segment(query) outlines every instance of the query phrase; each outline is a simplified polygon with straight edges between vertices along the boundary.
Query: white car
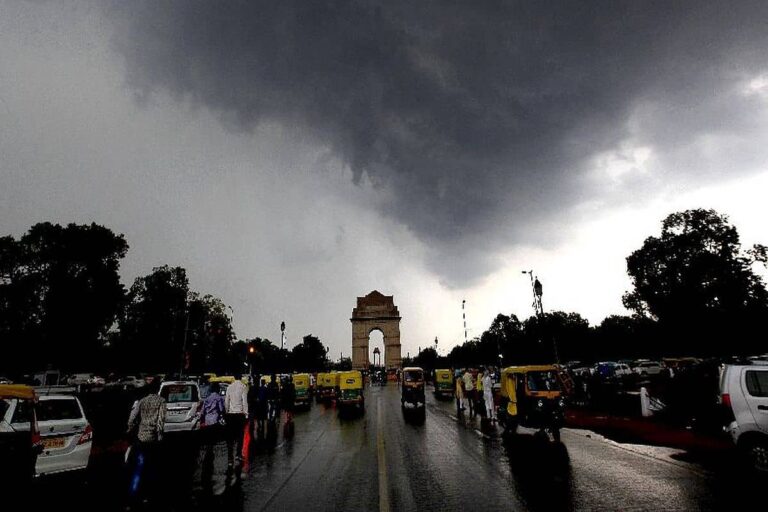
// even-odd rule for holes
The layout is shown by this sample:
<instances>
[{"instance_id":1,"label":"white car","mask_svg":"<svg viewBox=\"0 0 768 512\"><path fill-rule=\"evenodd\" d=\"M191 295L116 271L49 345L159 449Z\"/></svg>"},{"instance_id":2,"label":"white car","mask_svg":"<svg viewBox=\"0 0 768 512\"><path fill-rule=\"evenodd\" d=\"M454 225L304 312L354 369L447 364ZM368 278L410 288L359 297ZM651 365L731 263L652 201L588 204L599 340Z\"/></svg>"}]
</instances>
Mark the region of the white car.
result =
<instances>
[{"instance_id":1,"label":"white car","mask_svg":"<svg viewBox=\"0 0 768 512\"><path fill-rule=\"evenodd\" d=\"M762 473L768 473L768 366L746 365L726 365L722 372L720 381L721 401L728 415L728 423L725 429L731 436L738 449L743 453L753 468Z\"/></svg>"},{"instance_id":2,"label":"white car","mask_svg":"<svg viewBox=\"0 0 768 512\"><path fill-rule=\"evenodd\" d=\"M42 453L38 456L36 464L36 472L37 476L76 470L83 470L87 468L92 445L93 432L77 397L70 395L42 395L38 397L37 412L37 419L43 447ZM21 430L26 428L20 425Z\"/></svg>"},{"instance_id":3,"label":"white car","mask_svg":"<svg viewBox=\"0 0 768 512\"><path fill-rule=\"evenodd\" d=\"M662 370L662 366L659 362L649 361L638 362L634 368L634 372L639 375L644 376L652 375L656 375L660 374Z\"/></svg>"},{"instance_id":4,"label":"white car","mask_svg":"<svg viewBox=\"0 0 768 512\"><path fill-rule=\"evenodd\" d=\"M132 389L143 387L146 383L144 379L136 376L127 376L121 380L120 385L125 389L134 388Z\"/></svg>"},{"instance_id":5,"label":"white car","mask_svg":"<svg viewBox=\"0 0 768 512\"><path fill-rule=\"evenodd\" d=\"M69 376L66 380L66 384L72 386L77 386L81 385L88 384L94 375L90 373L77 373Z\"/></svg>"},{"instance_id":6,"label":"white car","mask_svg":"<svg viewBox=\"0 0 768 512\"><path fill-rule=\"evenodd\" d=\"M161 383L159 394L166 402L166 412L164 432L189 431L199 429L200 415L202 411L202 403L200 399L200 393L198 383L191 381L170 381Z\"/></svg>"}]
</instances>

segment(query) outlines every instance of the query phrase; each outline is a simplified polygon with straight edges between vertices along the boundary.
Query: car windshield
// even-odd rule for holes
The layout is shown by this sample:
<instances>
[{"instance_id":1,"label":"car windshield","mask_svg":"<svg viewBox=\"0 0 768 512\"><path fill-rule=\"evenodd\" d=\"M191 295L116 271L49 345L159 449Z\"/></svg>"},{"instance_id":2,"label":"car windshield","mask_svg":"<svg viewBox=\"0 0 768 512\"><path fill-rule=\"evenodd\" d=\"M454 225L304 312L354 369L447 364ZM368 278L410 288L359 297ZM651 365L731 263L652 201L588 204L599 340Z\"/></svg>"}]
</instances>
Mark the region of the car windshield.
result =
<instances>
[{"instance_id":1,"label":"car windshield","mask_svg":"<svg viewBox=\"0 0 768 512\"><path fill-rule=\"evenodd\" d=\"M82 418L82 412L76 400L73 398L71 399L40 400L37 410L38 421L63 420L79 419Z\"/></svg>"},{"instance_id":2,"label":"car windshield","mask_svg":"<svg viewBox=\"0 0 768 512\"><path fill-rule=\"evenodd\" d=\"M555 371L535 371L527 373L527 385L530 391L555 391L560 389L559 383Z\"/></svg>"},{"instance_id":3,"label":"car windshield","mask_svg":"<svg viewBox=\"0 0 768 512\"><path fill-rule=\"evenodd\" d=\"M166 401L167 403L190 402L195 402L199 400L197 390L195 386L188 384L174 384L165 386L161 389L160 394Z\"/></svg>"},{"instance_id":4,"label":"car windshield","mask_svg":"<svg viewBox=\"0 0 768 512\"><path fill-rule=\"evenodd\" d=\"M423 377L422 372L418 371L406 371L405 370L404 375L405 382L417 382L423 380Z\"/></svg>"}]
</instances>

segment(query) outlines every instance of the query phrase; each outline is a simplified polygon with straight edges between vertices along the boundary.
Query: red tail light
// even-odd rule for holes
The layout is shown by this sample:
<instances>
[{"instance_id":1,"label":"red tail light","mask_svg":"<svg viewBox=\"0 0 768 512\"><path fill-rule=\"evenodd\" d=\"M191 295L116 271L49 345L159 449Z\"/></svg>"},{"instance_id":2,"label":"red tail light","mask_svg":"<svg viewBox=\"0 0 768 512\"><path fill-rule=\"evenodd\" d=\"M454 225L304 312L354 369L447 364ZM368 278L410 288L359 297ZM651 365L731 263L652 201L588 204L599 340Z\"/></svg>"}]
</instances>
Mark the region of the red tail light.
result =
<instances>
[{"instance_id":1,"label":"red tail light","mask_svg":"<svg viewBox=\"0 0 768 512\"><path fill-rule=\"evenodd\" d=\"M733 411L731 399L730 394L724 393L721 397L721 403L723 412L723 416L722 420L724 425L728 425L735 420L735 416Z\"/></svg>"},{"instance_id":2,"label":"red tail light","mask_svg":"<svg viewBox=\"0 0 768 512\"><path fill-rule=\"evenodd\" d=\"M92 428L90 424L87 424L85 429L83 433L81 435L77 443L79 445L92 441L93 436L93 432Z\"/></svg>"},{"instance_id":3,"label":"red tail light","mask_svg":"<svg viewBox=\"0 0 768 512\"><path fill-rule=\"evenodd\" d=\"M42 439L40 433L37 429L33 429L31 437L31 440L33 447L40 446L42 446Z\"/></svg>"},{"instance_id":4,"label":"red tail light","mask_svg":"<svg viewBox=\"0 0 768 512\"><path fill-rule=\"evenodd\" d=\"M730 409L732 408L730 394L727 394L727 393L722 395L722 405Z\"/></svg>"}]
</instances>

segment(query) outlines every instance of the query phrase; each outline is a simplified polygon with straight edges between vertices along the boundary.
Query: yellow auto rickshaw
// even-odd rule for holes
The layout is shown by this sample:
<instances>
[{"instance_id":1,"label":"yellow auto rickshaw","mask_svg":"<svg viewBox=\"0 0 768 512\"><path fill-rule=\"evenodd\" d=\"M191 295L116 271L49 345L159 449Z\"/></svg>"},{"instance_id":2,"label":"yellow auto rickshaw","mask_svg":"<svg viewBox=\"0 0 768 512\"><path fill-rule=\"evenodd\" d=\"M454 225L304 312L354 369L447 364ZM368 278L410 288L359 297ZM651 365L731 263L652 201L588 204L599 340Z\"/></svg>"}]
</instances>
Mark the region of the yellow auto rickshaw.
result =
<instances>
[{"instance_id":1,"label":"yellow auto rickshaw","mask_svg":"<svg viewBox=\"0 0 768 512\"><path fill-rule=\"evenodd\" d=\"M550 432L556 442L560 440L560 428L564 425L565 411L565 402L558 374L558 368L553 365L538 365L534 366L519 366L503 368L501 376L501 398L498 413L498 418L507 433L515 433L518 426L539 429L541 433Z\"/></svg>"},{"instance_id":2,"label":"yellow auto rickshaw","mask_svg":"<svg viewBox=\"0 0 768 512\"><path fill-rule=\"evenodd\" d=\"M403 410L408 404L418 409L425 409L425 385L424 370L419 367L407 367L402 370L401 403Z\"/></svg>"},{"instance_id":3,"label":"yellow auto rickshaw","mask_svg":"<svg viewBox=\"0 0 768 512\"><path fill-rule=\"evenodd\" d=\"M361 371L347 371L338 373L338 386L337 405L341 408L351 408L355 407L363 411L364 407L363 380Z\"/></svg>"},{"instance_id":4,"label":"yellow auto rickshaw","mask_svg":"<svg viewBox=\"0 0 768 512\"><path fill-rule=\"evenodd\" d=\"M447 369L439 369L435 370L434 393L436 397L445 396L453 396L454 392L454 382L451 370Z\"/></svg>"},{"instance_id":5,"label":"yellow auto rickshaw","mask_svg":"<svg viewBox=\"0 0 768 512\"><path fill-rule=\"evenodd\" d=\"M306 373L293 374L293 382L295 390L295 407L303 406L309 408L311 407L310 382L310 376Z\"/></svg>"},{"instance_id":6,"label":"yellow auto rickshaw","mask_svg":"<svg viewBox=\"0 0 768 512\"><path fill-rule=\"evenodd\" d=\"M318 374L318 381L320 386L319 400L327 402L335 400L337 397L337 389L339 385L339 372L331 372L329 373Z\"/></svg>"}]
</instances>

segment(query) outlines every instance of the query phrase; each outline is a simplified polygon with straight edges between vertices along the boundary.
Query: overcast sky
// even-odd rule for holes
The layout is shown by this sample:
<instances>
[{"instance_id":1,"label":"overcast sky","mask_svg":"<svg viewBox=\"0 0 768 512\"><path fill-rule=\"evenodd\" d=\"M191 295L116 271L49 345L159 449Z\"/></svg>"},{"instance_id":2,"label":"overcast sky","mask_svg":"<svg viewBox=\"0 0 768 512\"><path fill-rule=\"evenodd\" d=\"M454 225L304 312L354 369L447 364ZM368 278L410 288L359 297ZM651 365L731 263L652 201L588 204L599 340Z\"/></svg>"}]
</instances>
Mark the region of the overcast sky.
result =
<instances>
[{"instance_id":1,"label":"overcast sky","mask_svg":"<svg viewBox=\"0 0 768 512\"><path fill-rule=\"evenodd\" d=\"M416 2L400 1L86 2L0 1L0 234L20 235L36 222L97 222L125 235L131 248L121 268L125 285L162 263L186 267L193 289L217 295L232 306L238 336L279 338L279 323L286 321L290 345L311 332L330 345L334 355L351 353L350 316L356 297L376 289L394 297L402 315L403 355L440 338L441 353L463 338L460 301L466 299L470 338L481 333L498 312L531 315L530 281L520 271L533 269L544 284L544 308L579 312L595 324L610 314L622 314L621 295L629 287L624 258L660 229L660 221L671 212L690 207L710 207L729 215L746 244L768 241L768 2Z\"/></svg>"}]
</instances>

